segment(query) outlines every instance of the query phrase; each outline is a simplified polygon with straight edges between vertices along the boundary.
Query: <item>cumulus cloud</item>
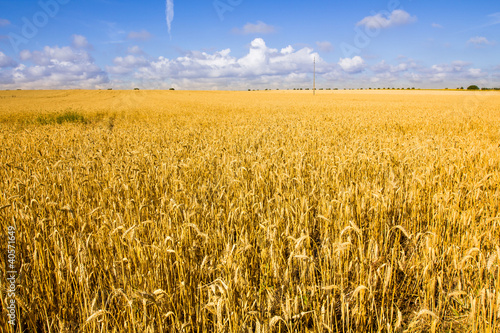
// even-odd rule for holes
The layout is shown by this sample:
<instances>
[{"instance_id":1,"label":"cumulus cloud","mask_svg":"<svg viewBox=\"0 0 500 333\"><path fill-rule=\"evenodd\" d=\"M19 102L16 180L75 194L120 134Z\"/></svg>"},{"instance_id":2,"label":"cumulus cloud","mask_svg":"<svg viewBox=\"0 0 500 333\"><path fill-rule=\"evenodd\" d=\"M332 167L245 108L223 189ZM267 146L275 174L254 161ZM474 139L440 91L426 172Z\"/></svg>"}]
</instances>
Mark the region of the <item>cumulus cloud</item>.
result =
<instances>
[{"instance_id":1,"label":"cumulus cloud","mask_svg":"<svg viewBox=\"0 0 500 333\"><path fill-rule=\"evenodd\" d=\"M37 89L41 88L50 89L75 88L95 88L104 83L109 81L107 73L98 67L88 52L81 49L76 49L68 46L64 47L52 47L46 46L42 51L34 51L24 50L20 53L20 57L25 63L18 65L7 73L10 79L8 83L13 85L13 87L22 87L28 89Z\"/></svg>"},{"instance_id":2,"label":"cumulus cloud","mask_svg":"<svg viewBox=\"0 0 500 333\"><path fill-rule=\"evenodd\" d=\"M338 65L346 72L352 74L358 73L363 72L366 66L365 62L360 56L356 56L352 58L340 58Z\"/></svg>"},{"instance_id":3,"label":"cumulus cloud","mask_svg":"<svg viewBox=\"0 0 500 333\"><path fill-rule=\"evenodd\" d=\"M463 61L454 61L449 64L441 64L433 65L431 68L433 72L442 73L461 73L471 65L471 63Z\"/></svg>"},{"instance_id":4,"label":"cumulus cloud","mask_svg":"<svg viewBox=\"0 0 500 333\"><path fill-rule=\"evenodd\" d=\"M47 66L52 65L58 63L66 63L64 64L73 63L89 63L93 61L89 53L85 51L80 51L68 46L62 47L57 46L53 47L46 46L42 51L33 51L23 50L20 54L21 60L28 60L32 62L36 65L43 66Z\"/></svg>"},{"instance_id":5,"label":"cumulus cloud","mask_svg":"<svg viewBox=\"0 0 500 333\"><path fill-rule=\"evenodd\" d=\"M180 85L188 85L192 88L200 87L211 88L215 86L236 88L242 85L261 84L276 84L281 85L304 80L312 81L313 58L316 58L318 73L326 73L332 69L332 65L327 64L313 49L306 47L296 50L290 45L281 49L269 48L263 39L257 38L251 42L248 52L241 57L232 57L230 48L211 53L195 51L191 51L184 55L173 59L169 59L164 57L152 58L143 55L139 56L131 55L124 57L118 57L114 59L114 66L108 67L108 72L113 75L129 75L135 80L152 84L169 80Z\"/></svg>"},{"instance_id":6,"label":"cumulus cloud","mask_svg":"<svg viewBox=\"0 0 500 333\"><path fill-rule=\"evenodd\" d=\"M0 27L2 27L10 25L10 21L9 20L0 18Z\"/></svg>"},{"instance_id":7,"label":"cumulus cloud","mask_svg":"<svg viewBox=\"0 0 500 333\"><path fill-rule=\"evenodd\" d=\"M137 32L135 31L131 31L126 38L134 40L143 41L149 40L152 36L151 35L147 30L143 29L143 30Z\"/></svg>"},{"instance_id":8,"label":"cumulus cloud","mask_svg":"<svg viewBox=\"0 0 500 333\"><path fill-rule=\"evenodd\" d=\"M75 48L85 48L92 49L92 45L88 42L87 38L81 35L76 35L76 34L72 36L73 40L72 41L72 46Z\"/></svg>"},{"instance_id":9,"label":"cumulus cloud","mask_svg":"<svg viewBox=\"0 0 500 333\"><path fill-rule=\"evenodd\" d=\"M15 67L17 64L14 60L6 55L2 52L0 50L0 69L3 68Z\"/></svg>"},{"instance_id":10,"label":"cumulus cloud","mask_svg":"<svg viewBox=\"0 0 500 333\"><path fill-rule=\"evenodd\" d=\"M485 76L485 72L484 74L481 69L477 68L471 68L467 70L466 77L471 78L481 78Z\"/></svg>"},{"instance_id":11,"label":"cumulus cloud","mask_svg":"<svg viewBox=\"0 0 500 333\"><path fill-rule=\"evenodd\" d=\"M387 64L385 60L382 60L382 61L375 65L371 67L371 70L376 73L399 73L404 72L417 67L417 65L414 61L410 60L402 62L397 65L391 65Z\"/></svg>"},{"instance_id":12,"label":"cumulus cloud","mask_svg":"<svg viewBox=\"0 0 500 333\"><path fill-rule=\"evenodd\" d=\"M265 23L261 21L256 22L258 23L252 24L254 23L249 23L245 24L243 28L239 29L240 28L235 28L231 31L236 34L244 34L242 35L251 34L270 34L275 32L276 31L275 27L272 26Z\"/></svg>"},{"instance_id":13,"label":"cumulus cloud","mask_svg":"<svg viewBox=\"0 0 500 333\"><path fill-rule=\"evenodd\" d=\"M262 38L256 38L250 43L248 52L240 57L233 56L230 49L225 49L214 52L191 51L177 58L155 57L147 55L140 47L134 46L127 49L127 54L114 58L112 63L103 70L96 65L87 49L68 46L60 47L47 46L40 50L24 50L18 55L23 62L18 65L9 60L9 64L15 67L0 70L1 76L0 86L4 88L77 88L81 87L90 88L102 87L110 81L107 75L111 76L113 87L129 87L127 84L153 88L163 88L171 86L194 89L243 89L253 86L259 88L265 86L281 88L285 85L291 87L312 84L313 59L316 58L318 78L322 75L331 78L337 77L341 71L337 64L328 64L312 48L304 47L297 49L289 45L280 49L269 47ZM4 55L1 59L8 59ZM1 62L7 64L6 60Z\"/></svg>"},{"instance_id":14,"label":"cumulus cloud","mask_svg":"<svg viewBox=\"0 0 500 333\"><path fill-rule=\"evenodd\" d=\"M379 13L373 16L367 16L357 23L357 26L364 26L370 29L380 29L387 28L404 25L416 22L417 20L416 16L412 16L407 12L401 9L397 9L388 15L384 15L383 13Z\"/></svg>"},{"instance_id":15,"label":"cumulus cloud","mask_svg":"<svg viewBox=\"0 0 500 333\"><path fill-rule=\"evenodd\" d=\"M490 41L485 37L476 36L468 40L467 44L472 44L476 46L477 47L484 46L493 45L496 43L492 41Z\"/></svg>"},{"instance_id":16,"label":"cumulus cloud","mask_svg":"<svg viewBox=\"0 0 500 333\"><path fill-rule=\"evenodd\" d=\"M310 47L294 47L289 45L279 48L269 47L262 38L255 38L251 42L246 53L241 56L232 55L230 48L211 52L191 51L178 57L170 58L149 55L137 46L130 46L123 55L114 58L112 62L103 69L96 65L88 49L74 46L54 47L47 46L38 50L24 50L19 53L20 64L0 51L0 88L47 89L78 88L106 88L111 81L112 87L129 89L136 86L159 89L172 87L184 89L227 89L312 87L313 58L316 58L317 84L324 87L361 87L366 84L383 87L416 83L435 88L458 85L465 85L469 82L479 82L487 86L498 86L500 77L498 71L478 67L471 63L459 60L451 62L424 66L409 58L399 57L392 62L381 61L374 63L359 56L339 59L338 63L329 63L324 60Z\"/></svg>"},{"instance_id":17,"label":"cumulus cloud","mask_svg":"<svg viewBox=\"0 0 500 333\"><path fill-rule=\"evenodd\" d=\"M319 50L326 53L334 51L333 50L333 46L330 42L326 41L317 41L316 44Z\"/></svg>"},{"instance_id":18,"label":"cumulus cloud","mask_svg":"<svg viewBox=\"0 0 500 333\"><path fill-rule=\"evenodd\" d=\"M171 38L171 25L174 18L174 1L172 0L166 0L166 19L168 30L168 32Z\"/></svg>"},{"instance_id":19,"label":"cumulus cloud","mask_svg":"<svg viewBox=\"0 0 500 333\"><path fill-rule=\"evenodd\" d=\"M128 74L132 72L137 68L142 68L149 67L149 61L143 56L128 55L124 57L117 57L113 60L114 66L107 66L107 73L119 75Z\"/></svg>"},{"instance_id":20,"label":"cumulus cloud","mask_svg":"<svg viewBox=\"0 0 500 333\"><path fill-rule=\"evenodd\" d=\"M130 54L143 54L144 52L139 46L135 45L127 48L127 53Z\"/></svg>"},{"instance_id":21,"label":"cumulus cloud","mask_svg":"<svg viewBox=\"0 0 500 333\"><path fill-rule=\"evenodd\" d=\"M392 85L398 85L402 82L409 84L422 84L426 87L433 88L442 88L445 86L454 86L458 82L462 82L466 79L485 79L488 75L480 69L472 68L472 64L464 61L454 61L450 63L437 64L427 67L420 65L410 59L395 65L391 65L383 61L375 65L370 68L375 75L370 78L371 82L386 86L388 82Z\"/></svg>"},{"instance_id":22,"label":"cumulus cloud","mask_svg":"<svg viewBox=\"0 0 500 333\"><path fill-rule=\"evenodd\" d=\"M465 79L481 79L485 78L489 75L481 70L482 69L472 67L472 63L458 60L450 63L436 64L428 68L418 68L418 72L408 73L407 77L413 82L427 82L443 84L454 84L462 81Z\"/></svg>"}]
</instances>

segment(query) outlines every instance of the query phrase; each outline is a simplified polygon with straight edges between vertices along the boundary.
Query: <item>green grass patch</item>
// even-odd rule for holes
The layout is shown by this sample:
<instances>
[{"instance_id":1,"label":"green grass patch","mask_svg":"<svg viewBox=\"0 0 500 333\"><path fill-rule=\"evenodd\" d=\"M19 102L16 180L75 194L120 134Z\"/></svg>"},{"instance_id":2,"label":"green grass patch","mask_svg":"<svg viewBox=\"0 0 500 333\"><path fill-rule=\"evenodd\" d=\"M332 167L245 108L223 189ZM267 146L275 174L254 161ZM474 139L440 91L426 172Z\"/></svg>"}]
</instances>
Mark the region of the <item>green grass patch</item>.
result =
<instances>
[{"instance_id":1,"label":"green grass patch","mask_svg":"<svg viewBox=\"0 0 500 333\"><path fill-rule=\"evenodd\" d=\"M88 123L88 119L78 112L72 110L68 110L61 114L53 114L36 117L36 123L43 125L59 124L68 123L79 123L86 124Z\"/></svg>"}]
</instances>

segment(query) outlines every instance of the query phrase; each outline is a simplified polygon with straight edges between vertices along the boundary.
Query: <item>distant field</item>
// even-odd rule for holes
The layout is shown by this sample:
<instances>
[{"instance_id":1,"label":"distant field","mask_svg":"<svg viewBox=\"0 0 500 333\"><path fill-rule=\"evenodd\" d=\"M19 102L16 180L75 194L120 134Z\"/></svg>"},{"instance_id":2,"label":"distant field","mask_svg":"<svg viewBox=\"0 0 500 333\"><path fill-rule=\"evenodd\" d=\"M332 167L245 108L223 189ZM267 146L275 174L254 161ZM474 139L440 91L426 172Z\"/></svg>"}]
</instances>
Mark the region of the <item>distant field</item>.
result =
<instances>
[{"instance_id":1,"label":"distant field","mask_svg":"<svg viewBox=\"0 0 500 333\"><path fill-rule=\"evenodd\" d=\"M0 242L2 272L10 271L7 256L7 231L10 225L16 229L17 304L20 332L362 332L499 332L500 322L500 92L437 91L317 91L316 97L309 91L202 92L186 91L102 91L0 91ZM0 284L2 299L0 326L7 330L7 282L2 273Z\"/></svg>"}]
</instances>

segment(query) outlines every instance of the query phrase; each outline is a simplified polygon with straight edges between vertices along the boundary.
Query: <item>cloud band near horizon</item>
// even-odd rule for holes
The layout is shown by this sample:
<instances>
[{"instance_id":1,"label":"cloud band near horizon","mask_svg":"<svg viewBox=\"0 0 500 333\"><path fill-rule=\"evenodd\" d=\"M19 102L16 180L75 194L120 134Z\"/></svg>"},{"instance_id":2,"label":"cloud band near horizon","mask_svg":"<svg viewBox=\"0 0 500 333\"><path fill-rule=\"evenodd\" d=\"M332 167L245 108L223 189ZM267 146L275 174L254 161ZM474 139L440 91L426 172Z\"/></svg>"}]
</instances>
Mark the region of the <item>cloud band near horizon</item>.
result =
<instances>
[{"instance_id":1,"label":"cloud band near horizon","mask_svg":"<svg viewBox=\"0 0 500 333\"><path fill-rule=\"evenodd\" d=\"M74 88L101 89L112 87L118 89L129 89L138 86L144 89L161 89L173 86L178 89L251 89L309 87L312 83L313 58L316 58L317 81L318 86L332 87L380 87L409 86L442 88L475 84L486 86L500 85L500 68L482 69L469 62L457 61L426 66L412 59L401 59L394 65L383 60L376 63L371 63L362 57L342 58L336 63L326 61L311 47L296 49L290 45L280 49L268 47L262 38L253 39L247 53L239 57L232 56L230 48L211 53L196 51L191 51L180 57L169 59L163 56L155 57L149 56L138 46L129 49L128 55L115 57L112 64L99 67L91 55L92 46L83 35L74 35L72 46L56 47L45 46L41 51L31 51L25 50L20 53L20 63L0 51L0 89L70 89Z\"/></svg>"}]
</instances>

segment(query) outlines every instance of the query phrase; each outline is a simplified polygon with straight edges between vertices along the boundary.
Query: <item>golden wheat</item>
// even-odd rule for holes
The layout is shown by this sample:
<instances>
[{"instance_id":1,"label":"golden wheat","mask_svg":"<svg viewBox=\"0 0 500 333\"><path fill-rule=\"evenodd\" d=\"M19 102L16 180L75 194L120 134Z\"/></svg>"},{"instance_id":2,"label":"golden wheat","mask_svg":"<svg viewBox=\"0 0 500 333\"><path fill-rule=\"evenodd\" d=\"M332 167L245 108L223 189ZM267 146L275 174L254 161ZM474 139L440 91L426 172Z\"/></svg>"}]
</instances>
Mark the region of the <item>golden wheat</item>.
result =
<instances>
[{"instance_id":1,"label":"golden wheat","mask_svg":"<svg viewBox=\"0 0 500 333\"><path fill-rule=\"evenodd\" d=\"M18 281L17 296L19 332L280 332L491 332L500 331L500 95L493 93L411 91L385 92L318 92L316 96L294 92L45 91L4 91L0 93L0 204L2 271L7 271L5 230L16 225ZM8 332L5 278L1 276L2 310L0 325Z\"/></svg>"}]
</instances>

